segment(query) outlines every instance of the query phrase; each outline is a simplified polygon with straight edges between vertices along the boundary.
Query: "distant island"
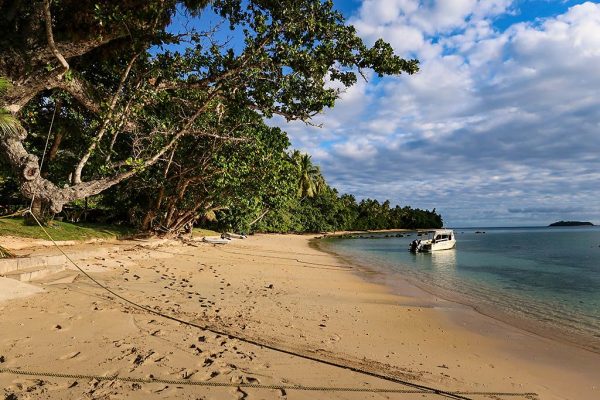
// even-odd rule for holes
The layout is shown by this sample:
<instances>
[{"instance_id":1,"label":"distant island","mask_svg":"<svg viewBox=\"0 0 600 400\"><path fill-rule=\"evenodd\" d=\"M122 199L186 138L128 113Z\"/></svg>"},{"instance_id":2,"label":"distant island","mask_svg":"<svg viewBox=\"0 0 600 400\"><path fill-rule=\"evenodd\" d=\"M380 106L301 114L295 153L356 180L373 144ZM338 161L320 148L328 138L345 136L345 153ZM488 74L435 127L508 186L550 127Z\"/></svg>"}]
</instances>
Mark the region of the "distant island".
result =
<instances>
[{"instance_id":1,"label":"distant island","mask_svg":"<svg viewBox=\"0 0 600 400\"><path fill-rule=\"evenodd\" d=\"M573 226L594 226L594 224L590 222L574 221L559 221L549 225L549 227L555 227L560 226L558 227Z\"/></svg>"}]
</instances>

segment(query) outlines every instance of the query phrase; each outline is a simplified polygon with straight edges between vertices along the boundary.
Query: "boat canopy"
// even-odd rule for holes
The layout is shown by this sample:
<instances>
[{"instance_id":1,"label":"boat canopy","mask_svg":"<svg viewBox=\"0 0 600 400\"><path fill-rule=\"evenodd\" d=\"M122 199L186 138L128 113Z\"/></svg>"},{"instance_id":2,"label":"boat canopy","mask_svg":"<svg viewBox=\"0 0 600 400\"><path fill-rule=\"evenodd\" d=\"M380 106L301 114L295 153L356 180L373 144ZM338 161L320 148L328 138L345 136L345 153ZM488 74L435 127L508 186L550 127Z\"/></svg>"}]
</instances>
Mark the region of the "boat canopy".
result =
<instances>
[{"instance_id":1,"label":"boat canopy","mask_svg":"<svg viewBox=\"0 0 600 400\"><path fill-rule=\"evenodd\" d=\"M445 229L443 230L436 230L431 232L433 237L433 241L436 242L452 240L454 235L452 230Z\"/></svg>"}]
</instances>

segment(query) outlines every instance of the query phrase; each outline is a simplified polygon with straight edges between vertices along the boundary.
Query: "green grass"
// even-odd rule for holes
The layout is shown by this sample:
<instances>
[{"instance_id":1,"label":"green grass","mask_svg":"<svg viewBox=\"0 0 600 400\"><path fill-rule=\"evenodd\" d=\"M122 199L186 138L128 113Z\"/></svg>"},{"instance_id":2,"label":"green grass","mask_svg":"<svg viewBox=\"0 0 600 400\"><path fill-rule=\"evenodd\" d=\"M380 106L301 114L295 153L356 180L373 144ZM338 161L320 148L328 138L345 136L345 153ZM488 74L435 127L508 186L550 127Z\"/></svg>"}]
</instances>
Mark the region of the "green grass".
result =
<instances>
[{"instance_id":1,"label":"green grass","mask_svg":"<svg viewBox=\"0 0 600 400\"><path fill-rule=\"evenodd\" d=\"M112 239L131 234L135 232L133 228L113 225L108 225L88 223L72 223L56 221L52 221L46 229L53 239L58 240L85 240L97 238L102 239ZM33 226L25 225L23 218L0 218L0 236L11 236L40 239L49 239L39 226Z\"/></svg>"},{"instance_id":2,"label":"green grass","mask_svg":"<svg viewBox=\"0 0 600 400\"><path fill-rule=\"evenodd\" d=\"M200 228L193 228L193 235L194 237L205 236L220 236L220 233L212 230Z\"/></svg>"}]
</instances>

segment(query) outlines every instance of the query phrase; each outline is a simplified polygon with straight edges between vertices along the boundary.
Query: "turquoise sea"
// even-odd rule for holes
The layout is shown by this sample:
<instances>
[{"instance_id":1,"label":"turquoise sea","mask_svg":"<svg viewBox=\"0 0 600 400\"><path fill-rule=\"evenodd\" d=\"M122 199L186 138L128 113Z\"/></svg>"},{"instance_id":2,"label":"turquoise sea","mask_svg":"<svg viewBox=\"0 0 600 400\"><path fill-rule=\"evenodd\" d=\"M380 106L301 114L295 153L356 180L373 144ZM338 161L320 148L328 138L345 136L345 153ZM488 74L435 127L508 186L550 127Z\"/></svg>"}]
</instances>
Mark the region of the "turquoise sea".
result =
<instances>
[{"instance_id":1,"label":"turquoise sea","mask_svg":"<svg viewBox=\"0 0 600 400\"><path fill-rule=\"evenodd\" d=\"M548 332L600 352L600 227L590 227L481 228L455 229L457 244L456 249L424 254L413 254L408 251L408 244L417 237L415 231L396 238L395 234L367 234L375 238L324 239L325 248L384 274L389 283L399 274L416 284L438 295L462 302L508 322L524 323L526 327Z\"/></svg>"}]
</instances>

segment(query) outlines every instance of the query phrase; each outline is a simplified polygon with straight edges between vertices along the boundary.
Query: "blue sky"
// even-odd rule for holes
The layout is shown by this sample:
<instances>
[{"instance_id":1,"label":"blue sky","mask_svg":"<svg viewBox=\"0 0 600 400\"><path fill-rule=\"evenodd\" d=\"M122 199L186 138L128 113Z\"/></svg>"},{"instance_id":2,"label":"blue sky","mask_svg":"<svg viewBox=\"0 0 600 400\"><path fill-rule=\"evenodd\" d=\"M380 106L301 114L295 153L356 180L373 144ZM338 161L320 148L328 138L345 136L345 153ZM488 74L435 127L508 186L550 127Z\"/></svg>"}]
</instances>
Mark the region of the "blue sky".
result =
<instances>
[{"instance_id":1,"label":"blue sky","mask_svg":"<svg viewBox=\"0 0 600 400\"><path fill-rule=\"evenodd\" d=\"M398 54L421 59L421 71L416 75L364 80L346 91L336 106L315 118L322 128L272 120L288 132L295 147L310 153L322 169L327 180L341 191L351 193L360 198L369 197L422 208L435 208L442 213L447 226L494 226L543 225L562 219L579 219L600 223L600 13L600 5L595 2L539 0L336 0L336 8L342 11L368 44L380 37L391 43Z\"/></svg>"}]
</instances>

